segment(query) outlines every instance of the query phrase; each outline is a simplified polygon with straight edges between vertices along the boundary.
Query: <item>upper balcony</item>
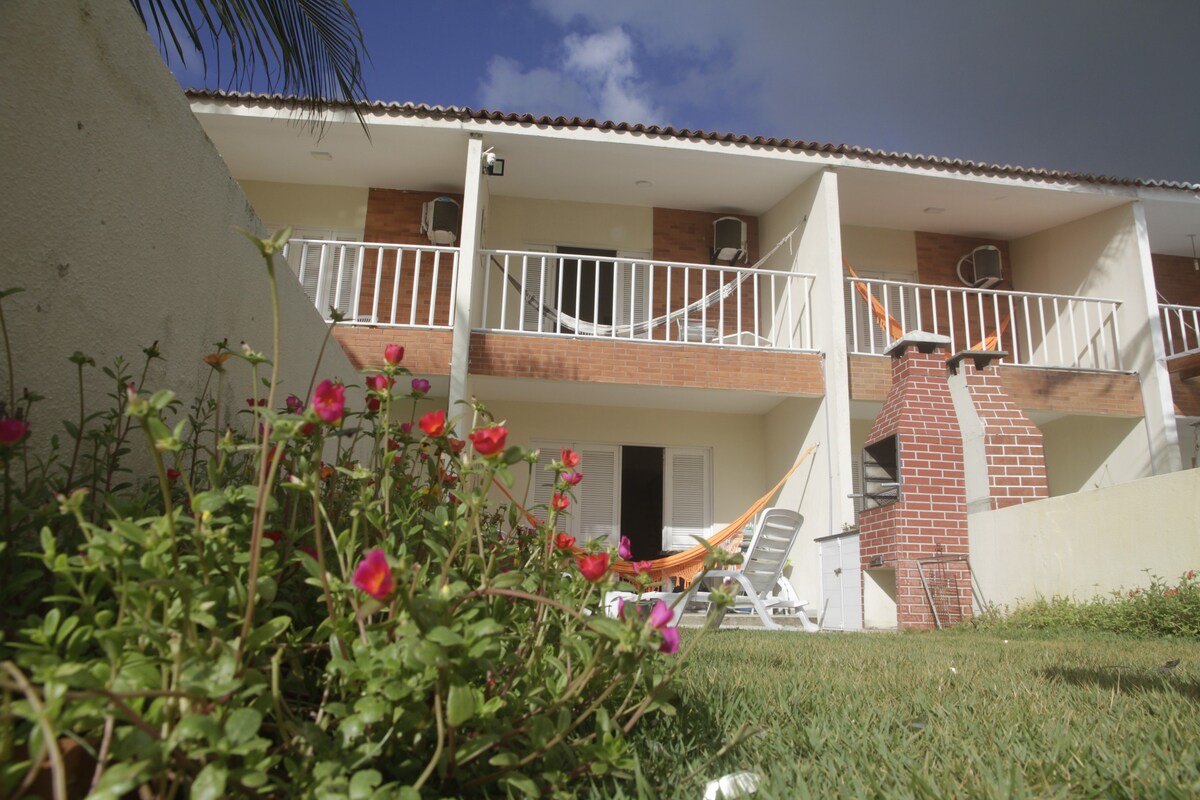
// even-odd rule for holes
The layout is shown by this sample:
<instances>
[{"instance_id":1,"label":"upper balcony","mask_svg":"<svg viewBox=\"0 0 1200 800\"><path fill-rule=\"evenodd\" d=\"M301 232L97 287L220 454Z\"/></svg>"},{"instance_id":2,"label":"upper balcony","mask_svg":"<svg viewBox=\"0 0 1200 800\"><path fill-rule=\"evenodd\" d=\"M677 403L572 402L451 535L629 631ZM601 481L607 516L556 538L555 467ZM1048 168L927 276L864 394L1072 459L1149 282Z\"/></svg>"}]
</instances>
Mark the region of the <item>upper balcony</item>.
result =
<instances>
[{"instance_id":1,"label":"upper balcony","mask_svg":"<svg viewBox=\"0 0 1200 800\"><path fill-rule=\"evenodd\" d=\"M815 352L812 307L814 275L725 265L707 265L621 258L597 251L569 253L498 250L484 250L483 301L472 327L484 331L604 340Z\"/></svg>"},{"instance_id":2,"label":"upper balcony","mask_svg":"<svg viewBox=\"0 0 1200 800\"><path fill-rule=\"evenodd\" d=\"M845 278L848 351L853 354L881 355L908 330L921 330L951 337L950 353L968 350L988 350L1005 352L999 362L1010 366L1053 368L1083 371L1124 372L1118 317L1119 300L1042 293L988 290L872 279Z\"/></svg>"}]
</instances>

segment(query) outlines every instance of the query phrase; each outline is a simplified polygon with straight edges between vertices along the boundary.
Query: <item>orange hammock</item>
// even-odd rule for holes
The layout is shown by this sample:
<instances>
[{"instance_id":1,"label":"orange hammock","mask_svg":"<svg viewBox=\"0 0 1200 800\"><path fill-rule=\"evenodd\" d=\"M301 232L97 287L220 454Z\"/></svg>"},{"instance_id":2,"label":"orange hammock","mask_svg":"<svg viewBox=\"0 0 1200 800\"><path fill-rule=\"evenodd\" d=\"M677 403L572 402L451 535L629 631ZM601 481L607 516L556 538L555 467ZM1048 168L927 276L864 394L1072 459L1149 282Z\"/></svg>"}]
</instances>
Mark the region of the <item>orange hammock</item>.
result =
<instances>
[{"instance_id":1,"label":"orange hammock","mask_svg":"<svg viewBox=\"0 0 1200 800\"><path fill-rule=\"evenodd\" d=\"M892 340L900 340L904 334L904 329L902 324L888 313L883 304L870 292L864 283L855 280L853 285L862 298L871 305L872 313L881 329L889 333ZM969 349L973 351L992 350L998 350L1000 340L1010 324L1010 318L1006 317L1001 322L996 332L989 335L984 339ZM847 260L843 257L843 263L853 279L860 278Z\"/></svg>"},{"instance_id":2,"label":"orange hammock","mask_svg":"<svg viewBox=\"0 0 1200 800\"><path fill-rule=\"evenodd\" d=\"M740 549L744 528L767 504L818 445L813 443L800 457L772 489L760 498L741 515L728 525L707 539L708 545L719 547L734 554ZM648 562L650 566L639 572L650 577L655 583L670 578L677 578L688 584L703 567L703 563L707 550L703 545L697 545L685 551ZM502 484L494 483L496 487L522 512L527 520L536 527L543 524L516 501ZM635 574L632 562L620 561L613 565L614 571L623 575Z\"/></svg>"}]
</instances>

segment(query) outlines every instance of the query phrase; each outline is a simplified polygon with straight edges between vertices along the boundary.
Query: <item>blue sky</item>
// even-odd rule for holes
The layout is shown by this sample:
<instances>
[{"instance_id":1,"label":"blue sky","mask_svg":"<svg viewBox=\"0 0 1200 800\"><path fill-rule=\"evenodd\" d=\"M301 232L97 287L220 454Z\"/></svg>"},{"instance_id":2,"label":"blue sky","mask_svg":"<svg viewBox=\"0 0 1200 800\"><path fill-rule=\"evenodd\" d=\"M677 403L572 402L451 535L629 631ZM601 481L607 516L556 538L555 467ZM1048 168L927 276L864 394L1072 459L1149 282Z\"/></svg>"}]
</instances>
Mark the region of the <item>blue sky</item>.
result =
<instances>
[{"instance_id":1,"label":"blue sky","mask_svg":"<svg viewBox=\"0 0 1200 800\"><path fill-rule=\"evenodd\" d=\"M1188 0L798 0L660 0L429 0L417 3L388 0L354 1L371 59L365 77L370 98L656 124L776 137L1127 177L1200 182L1200 94L1197 90L1200 1ZM172 64L183 85L222 87L214 73L205 78L187 67Z\"/></svg>"}]
</instances>

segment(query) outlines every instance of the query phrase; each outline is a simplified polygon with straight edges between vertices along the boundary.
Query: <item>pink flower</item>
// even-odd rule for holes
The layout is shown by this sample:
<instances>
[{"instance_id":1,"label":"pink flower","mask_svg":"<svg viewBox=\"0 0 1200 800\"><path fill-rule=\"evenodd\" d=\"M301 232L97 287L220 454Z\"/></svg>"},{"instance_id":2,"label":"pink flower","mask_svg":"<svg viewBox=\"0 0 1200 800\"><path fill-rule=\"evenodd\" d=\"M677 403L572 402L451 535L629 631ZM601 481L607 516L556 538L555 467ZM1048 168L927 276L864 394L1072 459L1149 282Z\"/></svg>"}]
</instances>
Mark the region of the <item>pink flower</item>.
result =
<instances>
[{"instance_id":1,"label":"pink flower","mask_svg":"<svg viewBox=\"0 0 1200 800\"><path fill-rule=\"evenodd\" d=\"M555 546L563 550L568 550L572 548L576 542L576 538L565 533L557 533L554 538Z\"/></svg>"},{"instance_id":2,"label":"pink flower","mask_svg":"<svg viewBox=\"0 0 1200 800\"><path fill-rule=\"evenodd\" d=\"M679 650L680 636L678 628L674 627L665 627L661 629L663 638L663 642L660 646L660 652L670 655L675 653Z\"/></svg>"},{"instance_id":3,"label":"pink flower","mask_svg":"<svg viewBox=\"0 0 1200 800\"><path fill-rule=\"evenodd\" d=\"M326 423L334 423L340 420L344 412L345 406L345 387L326 379L317 386L312 399L312 405L319 417Z\"/></svg>"},{"instance_id":4,"label":"pink flower","mask_svg":"<svg viewBox=\"0 0 1200 800\"><path fill-rule=\"evenodd\" d=\"M368 412L378 412L381 406L381 402L379 398L375 397L368 397L365 405Z\"/></svg>"},{"instance_id":5,"label":"pink flower","mask_svg":"<svg viewBox=\"0 0 1200 800\"><path fill-rule=\"evenodd\" d=\"M247 406L252 408L256 406L260 407L264 407L268 404L266 398L262 398L256 401L254 398L246 398L246 402Z\"/></svg>"},{"instance_id":6,"label":"pink flower","mask_svg":"<svg viewBox=\"0 0 1200 800\"><path fill-rule=\"evenodd\" d=\"M1194 579L1196 575L1196 571L1194 570L1189 570L1186 574L1186 579L1190 581Z\"/></svg>"},{"instance_id":7,"label":"pink flower","mask_svg":"<svg viewBox=\"0 0 1200 800\"><path fill-rule=\"evenodd\" d=\"M570 501L568 497L556 491L552 496L551 505L554 510L561 512L566 510L570 506Z\"/></svg>"},{"instance_id":8,"label":"pink flower","mask_svg":"<svg viewBox=\"0 0 1200 800\"><path fill-rule=\"evenodd\" d=\"M391 366L396 366L403 360L405 349L402 345L396 344L390 344L385 347L384 355L386 363Z\"/></svg>"},{"instance_id":9,"label":"pink flower","mask_svg":"<svg viewBox=\"0 0 1200 800\"><path fill-rule=\"evenodd\" d=\"M30 428L29 424L24 420L17 418L0 419L0 445L14 445L23 440L28 433Z\"/></svg>"},{"instance_id":10,"label":"pink flower","mask_svg":"<svg viewBox=\"0 0 1200 800\"><path fill-rule=\"evenodd\" d=\"M279 530L274 530L263 534L264 538L269 539L275 546L279 546L284 536L283 532Z\"/></svg>"},{"instance_id":11,"label":"pink flower","mask_svg":"<svg viewBox=\"0 0 1200 800\"><path fill-rule=\"evenodd\" d=\"M668 605L660 598L656 603L650 615L650 623L657 629L663 629L673 618L673 613Z\"/></svg>"},{"instance_id":12,"label":"pink flower","mask_svg":"<svg viewBox=\"0 0 1200 800\"><path fill-rule=\"evenodd\" d=\"M580 457L578 453L570 449L563 449L561 452L561 460L566 467L573 468L579 466L580 462Z\"/></svg>"},{"instance_id":13,"label":"pink flower","mask_svg":"<svg viewBox=\"0 0 1200 800\"><path fill-rule=\"evenodd\" d=\"M593 583L600 581L604 577L607 572L609 564L609 555L606 553L597 553L578 557L576 560L577 565L584 578Z\"/></svg>"},{"instance_id":14,"label":"pink flower","mask_svg":"<svg viewBox=\"0 0 1200 800\"><path fill-rule=\"evenodd\" d=\"M394 380L382 374L377 374L366 378L366 387L370 390L382 393L386 391L394 385Z\"/></svg>"},{"instance_id":15,"label":"pink flower","mask_svg":"<svg viewBox=\"0 0 1200 800\"><path fill-rule=\"evenodd\" d=\"M174 468L168 468L166 471L166 477L170 482L174 482L178 480L181 476L181 472Z\"/></svg>"},{"instance_id":16,"label":"pink flower","mask_svg":"<svg viewBox=\"0 0 1200 800\"><path fill-rule=\"evenodd\" d=\"M631 543L628 537L622 536L619 543L618 550L618 555L623 559L628 561L631 557Z\"/></svg>"},{"instance_id":17,"label":"pink flower","mask_svg":"<svg viewBox=\"0 0 1200 800\"><path fill-rule=\"evenodd\" d=\"M633 562L632 567L634 574L639 574L647 572L653 568L653 562L648 560L643 560L641 561Z\"/></svg>"},{"instance_id":18,"label":"pink flower","mask_svg":"<svg viewBox=\"0 0 1200 800\"><path fill-rule=\"evenodd\" d=\"M442 435L446 432L445 417L445 412L441 410L426 413L419 421L419 425L426 434L431 437L437 437Z\"/></svg>"},{"instance_id":19,"label":"pink flower","mask_svg":"<svg viewBox=\"0 0 1200 800\"><path fill-rule=\"evenodd\" d=\"M474 431L468 435L477 452L485 457L494 455L503 450L508 432L504 426L494 426Z\"/></svg>"},{"instance_id":20,"label":"pink flower","mask_svg":"<svg viewBox=\"0 0 1200 800\"><path fill-rule=\"evenodd\" d=\"M466 443L465 441L451 437L447 441L450 450L456 455L461 453L465 449Z\"/></svg>"},{"instance_id":21,"label":"pink flower","mask_svg":"<svg viewBox=\"0 0 1200 800\"><path fill-rule=\"evenodd\" d=\"M297 413L303 410L304 404L295 394L290 394L285 401L286 408L291 413Z\"/></svg>"},{"instance_id":22,"label":"pink flower","mask_svg":"<svg viewBox=\"0 0 1200 800\"><path fill-rule=\"evenodd\" d=\"M368 552L355 570L353 577L353 582L355 586L375 599L384 600L392 593L395 583L390 566L382 549L377 548Z\"/></svg>"},{"instance_id":23,"label":"pink flower","mask_svg":"<svg viewBox=\"0 0 1200 800\"><path fill-rule=\"evenodd\" d=\"M411 422L400 423L400 429L403 433L407 434L411 433L413 426Z\"/></svg>"},{"instance_id":24,"label":"pink flower","mask_svg":"<svg viewBox=\"0 0 1200 800\"><path fill-rule=\"evenodd\" d=\"M562 479L567 485L574 486L578 485L583 480L583 474L575 470L571 470L562 474Z\"/></svg>"},{"instance_id":25,"label":"pink flower","mask_svg":"<svg viewBox=\"0 0 1200 800\"><path fill-rule=\"evenodd\" d=\"M429 381L423 378L414 378L411 383L411 387L414 393L422 396L428 393L431 389L431 385Z\"/></svg>"}]
</instances>

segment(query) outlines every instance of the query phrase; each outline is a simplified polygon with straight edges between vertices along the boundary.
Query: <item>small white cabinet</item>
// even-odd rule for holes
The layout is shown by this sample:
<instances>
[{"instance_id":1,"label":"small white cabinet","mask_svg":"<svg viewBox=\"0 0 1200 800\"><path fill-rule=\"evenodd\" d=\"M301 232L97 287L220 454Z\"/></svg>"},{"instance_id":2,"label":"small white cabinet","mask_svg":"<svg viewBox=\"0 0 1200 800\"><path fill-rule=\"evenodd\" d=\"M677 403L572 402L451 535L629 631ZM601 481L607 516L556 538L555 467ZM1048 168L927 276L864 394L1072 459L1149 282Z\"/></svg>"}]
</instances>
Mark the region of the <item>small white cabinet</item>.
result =
<instances>
[{"instance_id":1,"label":"small white cabinet","mask_svg":"<svg viewBox=\"0 0 1200 800\"><path fill-rule=\"evenodd\" d=\"M819 610L821 629L838 630L863 630L862 599L862 573L859 555L859 533L855 530L816 539L819 546L822 582L821 606Z\"/></svg>"}]
</instances>

